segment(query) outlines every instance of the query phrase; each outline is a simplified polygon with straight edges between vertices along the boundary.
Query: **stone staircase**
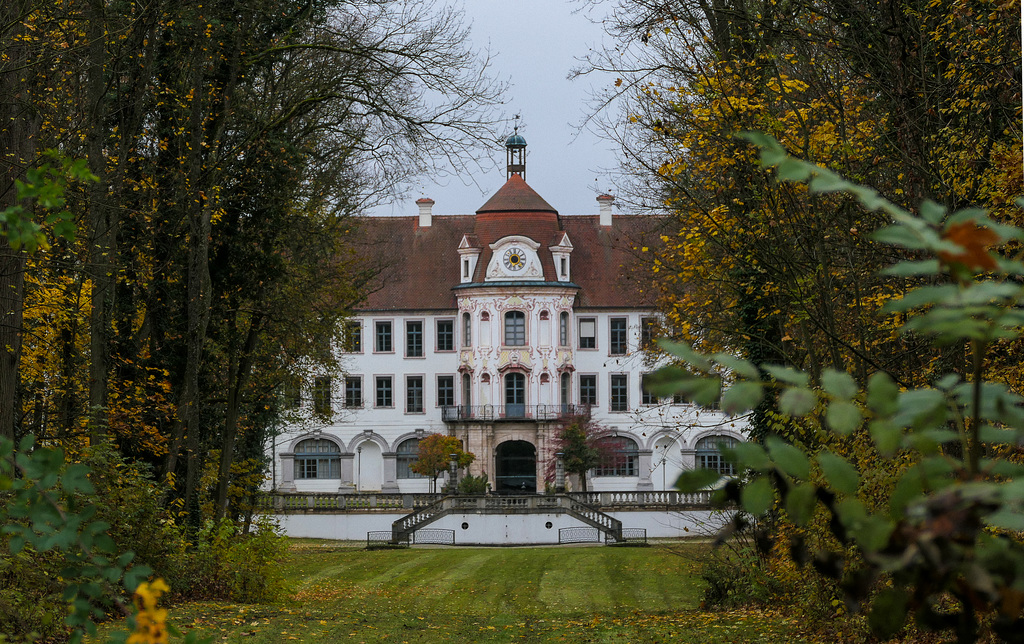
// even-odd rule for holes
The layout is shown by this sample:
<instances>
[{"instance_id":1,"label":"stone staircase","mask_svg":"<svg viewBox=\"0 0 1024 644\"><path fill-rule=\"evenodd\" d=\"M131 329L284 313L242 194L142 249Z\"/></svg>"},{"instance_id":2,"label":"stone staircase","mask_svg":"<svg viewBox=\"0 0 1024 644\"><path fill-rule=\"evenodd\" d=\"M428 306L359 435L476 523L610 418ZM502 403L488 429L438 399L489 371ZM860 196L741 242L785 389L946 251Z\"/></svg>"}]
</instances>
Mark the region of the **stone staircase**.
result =
<instances>
[{"instance_id":1,"label":"stone staircase","mask_svg":"<svg viewBox=\"0 0 1024 644\"><path fill-rule=\"evenodd\" d=\"M492 514L519 515L564 513L604 533L611 539L617 542L622 540L622 525L620 521L592 506L565 495L519 495L513 496L447 496L392 523L392 544L406 541L412 533L450 514Z\"/></svg>"}]
</instances>

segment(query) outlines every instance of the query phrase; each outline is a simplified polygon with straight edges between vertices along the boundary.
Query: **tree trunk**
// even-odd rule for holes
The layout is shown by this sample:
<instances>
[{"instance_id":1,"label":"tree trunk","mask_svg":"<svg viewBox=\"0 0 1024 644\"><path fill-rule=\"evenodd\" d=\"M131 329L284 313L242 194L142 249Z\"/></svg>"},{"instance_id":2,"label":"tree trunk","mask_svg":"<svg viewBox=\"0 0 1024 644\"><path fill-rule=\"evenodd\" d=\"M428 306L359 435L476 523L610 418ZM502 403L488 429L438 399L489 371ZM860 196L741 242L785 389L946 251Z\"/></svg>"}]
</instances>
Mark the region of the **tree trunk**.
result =
<instances>
[{"instance_id":1,"label":"tree trunk","mask_svg":"<svg viewBox=\"0 0 1024 644\"><path fill-rule=\"evenodd\" d=\"M9 0L0 6L0 26L9 30L0 41L0 47L7 58L0 65L0 211L18 204L15 180L23 179L26 166L34 160L40 122L30 103L29 89L33 72L28 33L21 22L32 6L31 0ZM18 393L23 321L25 256L23 251L11 248L5 235L0 234L0 437L14 440L16 424L20 408Z\"/></svg>"}]
</instances>

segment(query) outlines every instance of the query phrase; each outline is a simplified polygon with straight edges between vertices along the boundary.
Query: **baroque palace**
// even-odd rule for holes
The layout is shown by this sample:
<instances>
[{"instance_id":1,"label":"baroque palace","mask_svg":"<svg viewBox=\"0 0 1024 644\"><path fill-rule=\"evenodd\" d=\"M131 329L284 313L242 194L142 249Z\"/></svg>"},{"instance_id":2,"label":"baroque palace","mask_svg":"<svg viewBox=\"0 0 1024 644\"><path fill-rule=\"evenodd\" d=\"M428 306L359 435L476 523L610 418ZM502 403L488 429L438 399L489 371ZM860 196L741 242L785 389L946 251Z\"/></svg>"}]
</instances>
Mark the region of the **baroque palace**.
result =
<instances>
[{"instance_id":1,"label":"baroque palace","mask_svg":"<svg viewBox=\"0 0 1024 644\"><path fill-rule=\"evenodd\" d=\"M648 238L658 239L660 217L612 215L613 196L598 196L599 214L562 216L526 183L525 140L516 133L506 141L507 182L472 215L434 215L431 199L418 199L418 216L370 218L365 223L381 242L368 245L387 259L378 286L347 323L343 352L343 378L320 377L307 384L302 401L315 421L289 426L274 444L273 488L280 491L428 493L430 480L411 471L421 438L434 432L455 436L477 457L467 473L487 475L494 492L543 492L556 451L554 438L565 416L587 413L602 429L608 460L588 473L588 490L670 490L682 470L702 466L730 473L716 446L743 439L743 422L675 400L658 399L644 389L646 375L657 368L647 347L658 316L632 266L632 250Z\"/></svg>"}]
</instances>

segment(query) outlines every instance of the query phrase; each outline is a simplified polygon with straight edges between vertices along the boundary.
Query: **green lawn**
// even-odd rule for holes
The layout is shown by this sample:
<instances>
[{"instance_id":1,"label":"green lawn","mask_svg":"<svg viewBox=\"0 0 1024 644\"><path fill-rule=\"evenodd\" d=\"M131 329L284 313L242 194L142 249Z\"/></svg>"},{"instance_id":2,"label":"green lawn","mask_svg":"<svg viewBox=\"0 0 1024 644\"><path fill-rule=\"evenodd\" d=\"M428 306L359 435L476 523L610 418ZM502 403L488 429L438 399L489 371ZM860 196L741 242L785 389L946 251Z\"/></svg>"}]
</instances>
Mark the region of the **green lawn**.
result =
<instances>
[{"instance_id":1,"label":"green lawn","mask_svg":"<svg viewBox=\"0 0 1024 644\"><path fill-rule=\"evenodd\" d=\"M253 644L279 642L535 642L799 642L795 624L777 615L745 611L721 613L699 611L700 581L694 576L692 558L684 558L657 547L645 548L584 547L568 548L423 548L371 551L307 540L294 542L284 567L295 588L287 600L273 605L235 605L219 603L191 603L171 608L172 620L181 630L216 636L214 641Z\"/></svg>"}]
</instances>

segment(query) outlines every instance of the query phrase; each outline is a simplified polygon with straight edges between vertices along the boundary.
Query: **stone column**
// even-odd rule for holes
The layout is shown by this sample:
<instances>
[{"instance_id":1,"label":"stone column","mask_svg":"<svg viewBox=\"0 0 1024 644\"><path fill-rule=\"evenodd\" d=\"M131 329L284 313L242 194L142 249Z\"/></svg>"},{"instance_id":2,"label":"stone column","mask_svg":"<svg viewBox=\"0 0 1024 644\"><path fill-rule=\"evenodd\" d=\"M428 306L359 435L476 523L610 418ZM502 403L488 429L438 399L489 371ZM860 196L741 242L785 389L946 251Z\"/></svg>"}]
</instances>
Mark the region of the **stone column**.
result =
<instances>
[{"instance_id":1,"label":"stone column","mask_svg":"<svg viewBox=\"0 0 1024 644\"><path fill-rule=\"evenodd\" d=\"M283 492L293 492L297 490L294 482L294 452L281 452L279 455L281 459L281 483L278 489Z\"/></svg>"},{"instance_id":2,"label":"stone column","mask_svg":"<svg viewBox=\"0 0 1024 644\"><path fill-rule=\"evenodd\" d=\"M652 450L638 450L638 463L639 479L637 487L637 491L650 491L655 488L651 480Z\"/></svg>"},{"instance_id":3,"label":"stone column","mask_svg":"<svg viewBox=\"0 0 1024 644\"><path fill-rule=\"evenodd\" d=\"M397 493L401 491L397 482L397 463L396 452L382 452L383 462L383 479L381 493Z\"/></svg>"},{"instance_id":4,"label":"stone column","mask_svg":"<svg viewBox=\"0 0 1024 644\"><path fill-rule=\"evenodd\" d=\"M341 477L339 487L339 493L346 494L350 494L355 492L354 477L354 454L341 454Z\"/></svg>"}]
</instances>

